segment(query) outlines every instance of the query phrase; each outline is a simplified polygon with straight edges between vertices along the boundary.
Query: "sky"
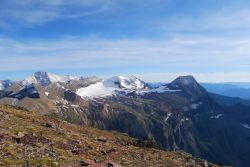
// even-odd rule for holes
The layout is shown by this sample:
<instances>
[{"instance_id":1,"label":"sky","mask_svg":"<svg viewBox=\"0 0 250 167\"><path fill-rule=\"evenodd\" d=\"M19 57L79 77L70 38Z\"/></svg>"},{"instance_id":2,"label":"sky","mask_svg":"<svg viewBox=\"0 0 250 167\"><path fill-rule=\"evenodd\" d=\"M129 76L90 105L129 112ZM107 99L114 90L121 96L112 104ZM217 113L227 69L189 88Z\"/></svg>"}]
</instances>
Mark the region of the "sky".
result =
<instances>
[{"instance_id":1,"label":"sky","mask_svg":"<svg viewBox=\"0 0 250 167\"><path fill-rule=\"evenodd\" d=\"M0 0L0 79L21 80L36 71L47 71L58 74L67 75L90 76L94 75L102 77L117 75L135 75L146 81L155 82L167 82L179 75L194 75L200 82L250 82L250 0L244 0L117 0L8 0Z\"/></svg>"}]
</instances>

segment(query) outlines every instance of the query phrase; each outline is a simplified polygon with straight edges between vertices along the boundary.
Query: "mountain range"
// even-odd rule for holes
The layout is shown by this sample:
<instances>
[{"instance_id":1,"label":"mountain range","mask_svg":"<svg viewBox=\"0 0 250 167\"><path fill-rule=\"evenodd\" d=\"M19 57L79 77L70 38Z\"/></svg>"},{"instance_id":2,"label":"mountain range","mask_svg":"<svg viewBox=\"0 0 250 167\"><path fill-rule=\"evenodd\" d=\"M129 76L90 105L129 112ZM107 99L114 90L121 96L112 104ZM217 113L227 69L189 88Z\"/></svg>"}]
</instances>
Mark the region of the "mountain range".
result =
<instances>
[{"instance_id":1,"label":"mountain range","mask_svg":"<svg viewBox=\"0 0 250 167\"><path fill-rule=\"evenodd\" d=\"M236 97L248 100L250 99L250 84L248 83L202 83L202 87L203 86L209 91L218 94L231 97Z\"/></svg>"},{"instance_id":2,"label":"mountain range","mask_svg":"<svg viewBox=\"0 0 250 167\"><path fill-rule=\"evenodd\" d=\"M7 104L12 106L26 109L40 115L50 115L68 122L84 126L97 128L103 130L112 130L124 133L141 140L148 140L157 145L160 149L172 151L182 150L200 158L206 159L214 163L243 167L247 167L250 162L250 102L246 100L219 95L208 91L191 76L180 76L170 83L155 85L145 82L133 76L127 77L119 76L103 79L96 77L84 77L62 76L57 75L46 72L37 72L22 81L0 81L0 104Z\"/></svg>"}]
</instances>

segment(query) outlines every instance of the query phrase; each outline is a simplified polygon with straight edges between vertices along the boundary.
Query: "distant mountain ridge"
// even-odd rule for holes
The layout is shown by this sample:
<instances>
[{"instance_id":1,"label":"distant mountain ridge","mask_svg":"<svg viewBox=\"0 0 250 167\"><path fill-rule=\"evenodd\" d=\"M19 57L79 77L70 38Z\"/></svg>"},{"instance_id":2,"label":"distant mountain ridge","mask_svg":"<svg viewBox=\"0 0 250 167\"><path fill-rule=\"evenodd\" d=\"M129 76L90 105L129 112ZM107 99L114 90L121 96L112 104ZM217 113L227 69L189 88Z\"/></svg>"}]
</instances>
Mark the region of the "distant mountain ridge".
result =
<instances>
[{"instance_id":1,"label":"distant mountain ridge","mask_svg":"<svg viewBox=\"0 0 250 167\"><path fill-rule=\"evenodd\" d=\"M209 91L213 93L214 93L222 95L232 97L238 97L244 99L250 99L250 84L246 83L202 83L202 87L203 86Z\"/></svg>"},{"instance_id":2,"label":"distant mountain ridge","mask_svg":"<svg viewBox=\"0 0 250 167\"><path fill-rule=\"evenodd\" d=\"M0 79L0 90L3 90L9 88L12 84L13 83L9 80L3 80L1 81Z\"/></svg>"},{"instance_id":3,"label":"distant mountain ridge","mask_svg":"<svg viewBox=\"0 0 250 167\"><path fill-rule=\"evenodd\" d=\"M21 81L12 83L8 88L0 91L0 104L6 104L36 112L43 115L52 115L72 123L107 130L113 130L128 134L130 136L143 140L149 140L157 144L159 148L166 150L183 150L201 158L207 159L212 162L225 164L243 167L247 167L250 162L249 158L250 154L250 111L250 107L246 100L232 98L213 94L208 91L191 76L180 76L170 83L153 86L133 76L129 77L117 76L105 79L101 79L96 77L55 77L49 73L39 72L32 75L29 83Z\"/></svg>"},{"instance_id":4,"label":"distant mountain ridge","mask_svg":"<svg viewBox=\"0 0 250 167\"><path fill-rule=\"evenodd\" d=\"M51 83L62 82L64 83L69 81L72 80L79 80L80 78L81 77L67 76L62 76L46 72L40 71L38 72L36 72L32 75L23 80L22 83L24 85L34 84L38 84L44 86L51 84Z\"/></svg>"}]
</instances>

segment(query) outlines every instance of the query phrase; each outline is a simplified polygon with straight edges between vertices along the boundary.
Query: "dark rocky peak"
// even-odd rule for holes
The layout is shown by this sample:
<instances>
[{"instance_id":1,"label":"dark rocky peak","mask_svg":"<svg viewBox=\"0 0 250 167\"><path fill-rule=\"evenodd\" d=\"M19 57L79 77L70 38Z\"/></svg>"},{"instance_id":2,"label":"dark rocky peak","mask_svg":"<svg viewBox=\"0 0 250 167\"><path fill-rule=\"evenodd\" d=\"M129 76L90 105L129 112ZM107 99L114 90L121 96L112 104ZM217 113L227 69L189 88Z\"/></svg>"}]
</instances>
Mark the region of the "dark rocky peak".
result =
<instances>
[{"instance_id":1,"label":"dark rocky peak","mask_svg":"<svg viewBox=\"0 0 250 167\"><path fill-rule=\"evenodd\" d=\"M182 85L199 84L198 83L195 79L194 77L189 75L190 76L180 76L177 78L172 82L171 83L171 84Z\"/></svg>"},{"instance_id":2,"label":"dark rocky peak","mask_svg":"<svg viewBox=\"0 0 250 167\"><path fill-rule=\"evenodd\" d=\"M49 73L43 71L39 71L37 72L36 72L32 75L26 78L22 83L25 87L26 86L32 84L37 84L42 86L46 86L51 84L52 83L51 78L49 74Z\"/></svg>"},{"instance_id":3,"label":"dark rocky peak","mask_svg":"<svg viewBox=\"0 0 250 167\"><path fill-rule=\"evenodd\" d=\"M21 88L18 92L12 93L9 95L8 96L8 97L13 98L19 99L20 100L26 97L33 98L40 98L40 96L37 90L34 85L35 84L32 84L25 86Z\"/></svg>"},{"instance_id":4,"label":"dark rocky peak","mask_svg":"<svg viewBox=\"0 0 250 167\"><path fill-rule=\"evenodd\" d=\"M207 92L196 80L193 76L181 76L177 78L167 86L171 89L177 89L181 90L190 96L192 97L190 98L196 99L203 96Z\"/></svg>"},{"instance_id":5,"label":"dark rocky peak","mask_svg":"<svg viewBox=\"0 0 250 167\"><path fill-rule=\"evenodd\" d=\"M35 72L34 75L34 76L36 79L41 85L46 84L50 84L51 83L48 73L43 71L37 71L39 72Z\"/></svg>"},{"instance_id":6,"label":"dark rocky peak","mask_svg":"<svg viewBox=\"0 0 250 167\"><path fill-rule=\"evenodd\" d=\"M47 72L39 71L40 72L35 72L34 75L34 77L38 83L39 84L43 86L43 85L47 85L51 84L51 81L48 73Z\"/></svg>"}]
</instances>

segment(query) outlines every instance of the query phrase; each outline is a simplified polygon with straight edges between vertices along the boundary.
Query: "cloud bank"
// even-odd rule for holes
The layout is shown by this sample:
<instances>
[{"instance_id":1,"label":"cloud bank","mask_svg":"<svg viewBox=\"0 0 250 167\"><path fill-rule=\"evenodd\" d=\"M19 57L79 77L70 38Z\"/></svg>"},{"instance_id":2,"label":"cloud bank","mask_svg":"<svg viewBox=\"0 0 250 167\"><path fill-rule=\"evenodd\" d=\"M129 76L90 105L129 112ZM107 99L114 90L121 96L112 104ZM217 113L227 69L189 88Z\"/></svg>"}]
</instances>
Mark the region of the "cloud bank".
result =
<instances>
[{"instance_id":1,"label":"cloud bank","mask_svg":"<svg viewBox=\"0 0 250 167\"><path fill-rule=\"evenodd\" d=\"M21 41L5 38L0 39L0 54L1 63L0 72L24 70L57 69L92 69L99 68L108 69L112 68L135 69L135 73L139 69L146 72L161 73L181 72L192 73L217 73L219 74L235 72L241 73L249 70L250 54L249 56L250 41L248 37L242 38L217 37L181 36L172 36L171 38L160 40L99 40L76 38L64 38L56 40L41 40Z\"/></svg>"}]
</instances>

